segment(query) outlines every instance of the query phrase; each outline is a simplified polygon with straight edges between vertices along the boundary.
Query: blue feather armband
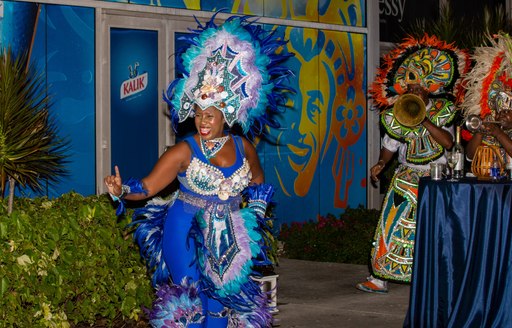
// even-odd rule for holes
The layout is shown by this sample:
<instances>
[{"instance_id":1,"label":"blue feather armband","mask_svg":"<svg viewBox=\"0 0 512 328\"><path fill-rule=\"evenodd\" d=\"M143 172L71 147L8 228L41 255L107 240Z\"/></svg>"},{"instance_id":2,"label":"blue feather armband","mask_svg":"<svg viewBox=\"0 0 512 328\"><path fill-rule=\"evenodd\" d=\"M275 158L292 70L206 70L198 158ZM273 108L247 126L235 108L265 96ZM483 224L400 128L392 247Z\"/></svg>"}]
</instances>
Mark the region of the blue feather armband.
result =
<instances>
[{"instance_id":1,"label":"blue feather armband","mask_svg":"<svg viewBox=\"0 0 512 328\"><path fill-rule=\"evenodd\" d=\"M256 214L263 218L265 215L268 204L272 199L275 192L274 187L270 184L260 184L256 185L250 185L244 190L244 194L246 195L248 203L248 207L254 210Z\"/></svg>"},{"instance_id":2,"label":"blue feather armband","mask_svg":"<svg viewBox=\"0 0 512 328\"><path fill-rule=\"evenodd\" d=\"M141 180L133 178L131 178L123 184L122 189L122 194L116 198L120 202L116 211L116 215L119 216L125 213L126 210L125 201L122 197L123 196L130 193L143 193L147 195L147 192L143 187ZM116 199L113 200L116 201Z\"/></svg>"}]
</instances>

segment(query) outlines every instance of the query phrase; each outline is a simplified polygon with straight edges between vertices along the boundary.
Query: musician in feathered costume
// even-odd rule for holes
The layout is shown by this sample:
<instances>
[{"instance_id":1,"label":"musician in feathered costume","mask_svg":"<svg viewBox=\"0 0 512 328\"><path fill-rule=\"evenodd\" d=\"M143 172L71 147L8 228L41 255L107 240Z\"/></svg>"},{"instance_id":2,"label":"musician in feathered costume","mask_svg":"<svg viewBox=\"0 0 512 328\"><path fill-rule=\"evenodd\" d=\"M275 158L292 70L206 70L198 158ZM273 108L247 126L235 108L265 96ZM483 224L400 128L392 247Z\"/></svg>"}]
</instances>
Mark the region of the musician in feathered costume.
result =
<instances>
[{"instance_id":1,"label":"musician in feathered costume","mask_svg":"<svg viewBox=\"0 0 512 328\"><path fill-rule=\"evenodd\" d=\"M378 181L378 176L397 152L399 165L395 171L384 199L371 253L371 274L366 281L355 285L358 289L368 292L387 293L387 281L409 283L411 278L416 221L416 207L419 178L429 175L429 164L433 162L446 163L445 150L453 146L453 129L450 125L455 117L457 103L462 99L463 89L460 83L462 75L469 69L469 62L467 53L432 36L425 35L422 39L408 38L382 58L382 64L370 89L370 93L380 112L380 121L385 131L378 162L370 169L371 180Z\"/></svg>"},{"instance_id":2,"label":"musician in feathered costume","mask_svg":"<svg viewBox=\"0 0 512 328\"><path fill-rule=\"evenodd\" d=\"M232 16L219 26L214 23L215 15L210 21L194 30L186 39L190 45L181 56L183 76L171 82L164 97L169 104L174 127L189 118L193 118L197 133L174 145L162 155L148 176L140 180L130 179L123 184L119 169L115 166L115 174L104 178L111 197L120 202L118 213L122 212L125 200L140 200L153 197L177 178L180 183L179 190L167 199L152 198L144 208L136 210L132 224L137 227L134 236L153 276L153 283L157 291L157 298L150 313L150 324L155 327L269 327L273 324L267 296L251 277L259 274L253 270L255 264L270 264L266 254L263 230L267 221L265 213L274 191L272 186L264 183L264 176L255 148L247 138L231 133L228 128L238 124L245 135L254 135L261 132L266 125L273 123L271 114L284 108L287 92L291 91L284 86L291 72L279 65L291 54L279 51L285 42L245 17ZM248 207L241 208L243 198L247 201Z\"/></svg>"},{"instance_id":3,"label":"musician in feathered costume","mask_svg":"<svg viewBox=\"0 0 512 328\"><path fill-rule=\"evenodd\" d=\"M481 145L491 147L499 153L498 160L512 166L512 54L512 38L506 34L499 34L489 38L489 45L475 48L472 57L475 64L465 78L466 94L464 101L461 106L464 118L468 119L471 115L475 115L481 122L481 126L474 131L463 130L463 139L467 141L466 152L467 157L470 161L474 158L477 148Z\"/></svg>"}]
</instances>

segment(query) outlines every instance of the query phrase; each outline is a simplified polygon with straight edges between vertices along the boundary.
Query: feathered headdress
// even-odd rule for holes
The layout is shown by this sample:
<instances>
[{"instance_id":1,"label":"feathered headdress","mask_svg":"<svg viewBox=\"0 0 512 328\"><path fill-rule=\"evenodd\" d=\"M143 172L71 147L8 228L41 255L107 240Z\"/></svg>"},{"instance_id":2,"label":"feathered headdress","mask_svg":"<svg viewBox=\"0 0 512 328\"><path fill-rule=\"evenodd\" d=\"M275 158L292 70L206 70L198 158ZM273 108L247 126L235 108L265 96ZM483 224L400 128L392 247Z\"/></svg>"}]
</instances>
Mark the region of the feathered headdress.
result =
<instances>
[{"instance_id":1,"label":"feathered headdress","mask_svg":"<svg viewBox=\"0 0 512 328\"><path fill-rule=\"evenodd\" d=\"M382 57L382 63L377 71L377 75L369 90L371 96L379 107L384 108L392 106L400 96L405 93L409 83L418 83L429 91L430 96L441 97L452 99L457 103L461 102L464 94L464 89L461 83L461 78L470 68L469 54L465 50L460 50L453 45L440 40L434 36L429 36L425 34L420 40L412 37L408 37L394 49Z\"/></svg>"},{"instance_id":2,"label":"feathered headdress","mask_svg":"<svg viewBox=\"0 0 512 328\"><path fill-rule=\"evenodd\" d=\"M464 81L467 90L464 102L461 105L464 116L474 114L484 118L494 112L503 109L510 109L512 102L512 38L507 34L499 34L489 38L490 42L490 46L484 46L475 48L472 58L475 64L471 71L466 76Z\"/></svg>"},{"instance_id":3,"label":"feathered headdress","mask_svg":"<svg viewBox=\"0 0 512 328\"><path fill-rule=\"evenodd\" d=\"M198 22L198 28L183 39L190 45L181 56L183 61L181 69L183 77L175 79L168 87L164 99L169 103L174 128L189 117L194 115L194 104L203 110L213 105L222 112L226 122L230 127L236 123L241 126L244 134L261 134L265 125L278 126L271 117L272 113L281 111L286 102L286 93L292 89L285 86L288 77L292 75L291 70L279 65L293 53L277 53L278 49L285 45L286 41L275 37L274 33L263 30L261 26L248 21L248 16L232 16L219 26L214 23L215 14L204 26Z\"/></svg>"}]
</instances>

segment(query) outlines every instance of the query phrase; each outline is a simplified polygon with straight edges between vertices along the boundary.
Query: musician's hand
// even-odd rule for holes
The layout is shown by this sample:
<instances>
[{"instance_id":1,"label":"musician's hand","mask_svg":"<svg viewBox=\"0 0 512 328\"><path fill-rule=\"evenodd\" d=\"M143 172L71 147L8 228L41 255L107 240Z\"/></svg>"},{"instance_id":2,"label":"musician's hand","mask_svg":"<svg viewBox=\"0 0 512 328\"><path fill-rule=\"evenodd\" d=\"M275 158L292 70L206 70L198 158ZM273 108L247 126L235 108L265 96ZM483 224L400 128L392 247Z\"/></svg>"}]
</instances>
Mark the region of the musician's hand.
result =
<instances>
[{"instance_id":1,"label":"musician's hand","mask_svg":"<svg viewBox=\"0 0 512 328\"><path fill-rule=\"evenodd\" d=\"M497 137L498 134L502 131L500 127L497 123L491 123L483 121L483 122L480 128L480 132L484 134L494 136L492 137Z\"/></svg>"},{"instance_id":2,"label":"musician's hand","mask_svg":"<svg viewBox=\"0 0 512 328\"><path fill-rule=\"evenodd\" d=\"M383 160L379 160L370 170L370 176L372 181L374 182L378 182L379 180L378 175L381 173L385 166L385 164Z\"/></svg>"},{"instance_id":3,"label":"musician's hand","mask_svg":"<svg viewBox=\"0 0 512 328\"><path fill-rule=\"evenodd\" d=\"M496 120L501 122L501 127L505 130L507 130L512 129L512 110L501 110L496 116Z\"/></svg>"}]
</instances>

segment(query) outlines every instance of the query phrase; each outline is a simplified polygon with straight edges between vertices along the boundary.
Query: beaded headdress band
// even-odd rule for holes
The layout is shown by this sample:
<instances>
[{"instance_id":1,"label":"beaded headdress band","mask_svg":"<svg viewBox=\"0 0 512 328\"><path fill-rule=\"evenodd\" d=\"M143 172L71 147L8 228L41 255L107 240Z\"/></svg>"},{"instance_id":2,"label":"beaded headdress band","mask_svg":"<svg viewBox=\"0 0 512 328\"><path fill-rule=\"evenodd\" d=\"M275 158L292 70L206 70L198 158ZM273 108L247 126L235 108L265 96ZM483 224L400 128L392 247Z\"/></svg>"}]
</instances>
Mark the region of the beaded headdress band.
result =
<instances>
[{"instance_id":1,"label":"beaded headdress band","mask_svg":"<svg viewBox=\"0 0 512 328\"><path fill-rule=\"evenodd\" d=\"M472 55L475 64L471 71L465 77L465 85L467 89L464 102L461 105L464 116L471 115L480 115L481 119L502 109L511 109L512 95L512 38L506 34L494 35L494 38L489 37L490 46L486 46L476 47Z\"/></svg>"},{"instance_id":2,"label":"beaded headdress band","mask_svg":"<svg viewBox=\"0 0 512 328\"><path fill-rule=\"evenodd\" d=\"M461 78L470 68L469 54L465 51L458 49L453 45L440 40L434 36L424 35L421 39L407 38L393 50L382 57L382 65L378 68L376 78L370 87L370 94L377 105L382 108L386 108L392 106L400 96L406 92L408 84L417 83L427 90L430 96L449 98L457 103L461 102L464 94L464 89L461 83Z\"/></svg>"},{"instance_id":3,"label":"beaded headdress band","mask_svg":"<svg viewBox=\"0 0 512 328\"><path fill-rule=\"evenodd\" d=\"M230 127L237 123L242 127L243 133L261 134L264 125L277 126L270 116L274 112L280 111L285 104L286 92L291 90L284 85L292 72L280 64L293 53L276 53L286 42L276 37L252 22L248 22L248 17L231 16L220 26L215 25L214 16L204 26L199 23L197 30L192 30L190 35L183 39L190 45L181 56L183 63L181 68L183 76L171 82L164 96L170 107L174 127L194 115L194 104L202 110L214 106L222 112L226 122Z\"/></svg>"}]
</instances>

